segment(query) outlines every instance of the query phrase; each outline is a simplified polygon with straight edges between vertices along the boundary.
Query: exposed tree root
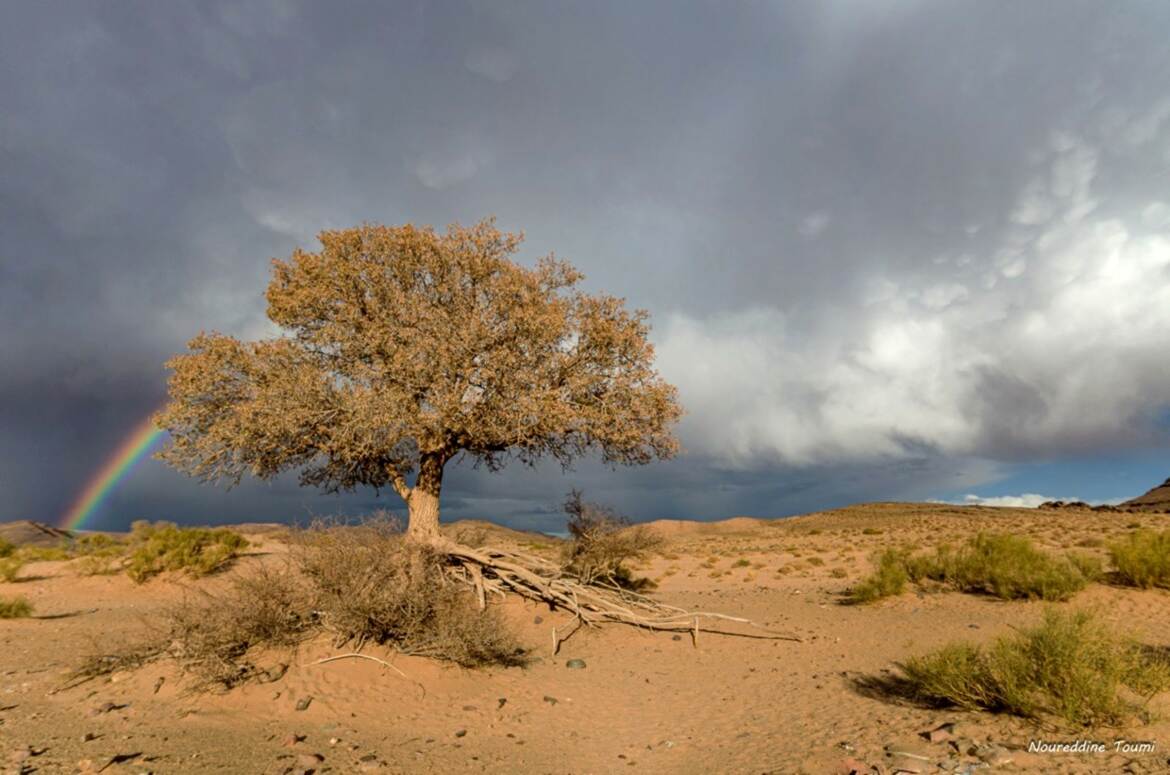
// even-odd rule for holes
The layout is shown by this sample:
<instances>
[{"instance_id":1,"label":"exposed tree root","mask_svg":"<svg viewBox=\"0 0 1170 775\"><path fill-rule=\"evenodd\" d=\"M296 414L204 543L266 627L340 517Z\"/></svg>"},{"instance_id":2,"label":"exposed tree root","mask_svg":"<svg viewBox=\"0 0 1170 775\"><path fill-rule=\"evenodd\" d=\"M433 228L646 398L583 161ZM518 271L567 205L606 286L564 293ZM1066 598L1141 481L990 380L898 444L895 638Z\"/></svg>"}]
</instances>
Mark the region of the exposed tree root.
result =
<instances>
[{"instance_id":1,"label":"exposed tree root","mask_svg":"<svg viewBox=\"0 0 1170 775\"><path fill-rule=\"evenodd\" d=\"M564 573L559 566L536 556L495 548L474 549L447 541L434 543L436 550L448 556L448 577L473 586L482 608L488 595L505 596L510 593L572 613L576 618L576 629L608 622L626 624L649 630L690 633L696 645L699 632L730 636L802 642L796 635L771 631L748 619L715 612L687 610L669 605L604 581L585 583ZM703 621L739 624L759 632L747 632L701 627ZM553 653L573 632L562 637L553 629Z\"/></svg>"}]
</instances>

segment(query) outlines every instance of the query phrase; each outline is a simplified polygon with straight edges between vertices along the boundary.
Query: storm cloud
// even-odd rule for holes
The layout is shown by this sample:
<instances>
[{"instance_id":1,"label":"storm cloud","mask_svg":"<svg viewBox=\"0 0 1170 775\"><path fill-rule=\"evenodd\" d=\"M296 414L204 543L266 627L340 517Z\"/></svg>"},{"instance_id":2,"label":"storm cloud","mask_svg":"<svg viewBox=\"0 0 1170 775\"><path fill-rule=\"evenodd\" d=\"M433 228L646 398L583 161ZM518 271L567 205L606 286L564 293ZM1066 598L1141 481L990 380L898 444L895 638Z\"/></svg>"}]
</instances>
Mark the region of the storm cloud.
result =
<instances>
[{"instance_id":1,"label":"storm cloud","mask_svg":"<svg viewBox=\"0 0 1170 775\"><path fill-rule=\"evenodd\" d=\"M1017 465L1170 448L1170 191L1170 8L1163 3L804 2L739 4L345 3L274 2L9 4L0 9L0 461L1 518L55 519L129 429L165 398L163 361L202 328L253 337L273 334L262 313L269 258L314 245L316 231L368 221L446 224L495 214L502 228L526 231L523 262L554 251L585 271L587 287L618 293L651 312L662 374L679 386L688 413L680 429L686 455L645 469L612 471L587 462L569 475L549 466L494 475L458 467L444 491L446 513L540 525L573 483L639 517L775 515L869 499L950 497L1009 476ZM299 518L312 511L363 510L394 501L363 492L337 499L313 497L288 480L226 492L196 485L150 461L122 485L101 516L110 526L143 516L207 521Z\"/></svg>"}]
</instances>

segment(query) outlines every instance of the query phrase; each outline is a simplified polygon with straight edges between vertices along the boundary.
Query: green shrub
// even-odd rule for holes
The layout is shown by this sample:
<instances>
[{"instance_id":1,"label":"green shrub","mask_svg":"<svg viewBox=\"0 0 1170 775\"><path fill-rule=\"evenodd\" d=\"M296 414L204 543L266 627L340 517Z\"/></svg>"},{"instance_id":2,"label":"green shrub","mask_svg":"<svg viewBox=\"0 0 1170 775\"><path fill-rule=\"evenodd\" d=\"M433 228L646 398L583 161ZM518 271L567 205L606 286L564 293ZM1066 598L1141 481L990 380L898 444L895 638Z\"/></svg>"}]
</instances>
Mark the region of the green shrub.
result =
<instances>
[{"instance_id":1,"label":"green shrub","mask_svg":"<svg viewBox=\"0 0 1170 775\"><path fill-rule=\"evenodd\" d=\"M18 549L15 555L26 562L53 561L58 561L70 559L71 555L67 547L63 545L52 545L50 546L25 546Z\"/></svg>"},{"instance_id":2,"label":"green shrub","mask_svg":"<svg viewBox=\"0 0 1170 775\"><path fill-rule=\"evenodd\" d=\"M206 575L222 568L234 559L247 544L243 536L229 529L183 528L168 522L134 522L129 540L129 551L126 562L127 573L135 581L140 583L157 574L169 571L183 571L194 576Z\"/></svg>"},{"instance_id":3,"label":"green shrub","mask_svg":"<svg viewBox=\"0 0 1170 775\"><path fill-rule=\"evenodd\" d=\"M0 559L0 580L7 582L15 582L24 564L23 560L13 556Z\"/></svg>"},{"instance_id":4,"label":"green shrub","mask_svg":"<svg viewBox=\"0 0 1170 775\"><path fill-rule=\"evenodd\" d=\"M74 567L79 574L87 576L116 574L126 566L127 560L125 556L127 551L126 542L104 534L85 534L76 539L72 546L72 554L76 559Z\"/></svg>"},{"instance_id":5,"label":"green shrub","mask_svg":"<svg viewBox=\"0 0 1170 775\"><path fill-rule=\"evenodd\" d=\"M1139 530L1130 534L1124 539L1110 545L1109 552L1119 579L1125 584L1142 588L1159 587L1170 588L1170 530L1159 532L1148 530Z\"/></svg>"},{"instance_id":6,"label":"green shrub","mask_svg":"<svg viewBox=\"0 0 1170 775\"><path fill-rule=\"evenodd\" d=\"M1085 612L1063 613L1049 608L1038 626L998 639L988 649L965 643L954 643L925 656L910 659L901 667L916 696L932 703L1001 712L1032 718L1052 715L1080 727L1117 723L1141 707L1133 697L1148 699L1170 687L1170 663L1163 652L1146 648L1114 634L1111 628Z\"/></svg>"},{"instance_id":7,"label":"green shrub","mask_svg":"<svg viewBox=\"0 0 1170 775\"><path fill-rule=\"evenodd\" d=\"M16 546L5 539L0 538L0 558L5 558L11 556L16 550Z\"/></svg>"},{"instance_id":8,"label":"green shrub","mask_svg":"<svg viewBox=\"0 0 1170 775\"><path fill-rule=\"evenodd\" d=\"M33 610L32 605L22 596L17 598L0 598L0 619L7 619L22 618L30 616Z\"/></svg>"},{"instance_id":9,"label":"green shrub","mask_svg":"<svg viewBox=\"0 0 1170 775\"><path fill-rule=\"evenodd\" d=\"M894 596L902 593L910 577L907 571L907 552L888 548L877 557L877 568L874 573L851 588L847 596L847 601L856 604L872 602L885 597Z\"/></svg>"},{"instance_id":10,"label":"green shrub","mask_svg":"<svg viewBox=\"0 0 1170 775\"><path fill-rule=\"evenodd\" d=\"M901 593L907 581L918 583L931 580L964 592L989 594L1004 599L1038 599L1050 601L1065 601L1090 582L1099 579L1102 573L1100 560L1092 556L1076 553L1055 557L1040 551L1025 537L1003 534L979 534L958 549L945 544L936 548L933 554L914 554L908 549L888 549L878 556L876 571L851 591L847 602L862 603Z\"/></svg>"},{"instance_id":11,"label":"green shrub","mask_svg":"<svg viewBox=\"0 0 1170 775\"><path fill-rule=\"evenodd\" d=\"M939 553L932 568L926 569L927 576L949 584L962 591L986 593L1002 599L1039 599L1051 601L1066 600L1100 575L1100 567L1083 555L1052 556L1037 550L1028 538L1007 534L980 534L955 553Z\"/></svg>"}]
</instances>

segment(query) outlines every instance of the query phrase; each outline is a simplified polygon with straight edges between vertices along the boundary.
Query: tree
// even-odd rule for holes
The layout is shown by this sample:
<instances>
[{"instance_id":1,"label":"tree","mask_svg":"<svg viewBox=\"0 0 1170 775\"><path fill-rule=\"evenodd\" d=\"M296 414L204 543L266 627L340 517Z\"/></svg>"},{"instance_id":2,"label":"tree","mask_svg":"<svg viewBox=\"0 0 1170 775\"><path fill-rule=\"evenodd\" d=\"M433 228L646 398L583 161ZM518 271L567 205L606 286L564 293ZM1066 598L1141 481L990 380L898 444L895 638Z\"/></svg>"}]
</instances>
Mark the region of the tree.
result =
<instances>
[{"instance_id":1,"label":"tree","mask_svg":"<svg viewBox=\"0 0 1170 775\"><path fill-rule=\"evenodd\" d=\"M530 464L547 455L565 464L594 449L611 464L642 464L675 454L679 446L671 431L681 413L675 390L655 373L645 311L627 311L622 298L584 293L576 287L583 276L570 265L549 256L530 269L511 261L522 237L498 231L490 218L468 229L454 224L443 235L428 227L370 225L320 233L320 252L295 251L288 261L276 261L267 294L268 316L285 334L269 340L245 342L218 333L200 334L189 343L189 352L170 359L169 404L156 416L156 425L170 432L171 444L160 456L175 468L206 480L238 482L247 473L266 480L288 470L300 470L301 483L335 491L361 486L392 487L408 505L408 536L421 541L439 541L439 502L444 466L460 454L495 471L512 458Z\"/></svg>"}]
</instances>

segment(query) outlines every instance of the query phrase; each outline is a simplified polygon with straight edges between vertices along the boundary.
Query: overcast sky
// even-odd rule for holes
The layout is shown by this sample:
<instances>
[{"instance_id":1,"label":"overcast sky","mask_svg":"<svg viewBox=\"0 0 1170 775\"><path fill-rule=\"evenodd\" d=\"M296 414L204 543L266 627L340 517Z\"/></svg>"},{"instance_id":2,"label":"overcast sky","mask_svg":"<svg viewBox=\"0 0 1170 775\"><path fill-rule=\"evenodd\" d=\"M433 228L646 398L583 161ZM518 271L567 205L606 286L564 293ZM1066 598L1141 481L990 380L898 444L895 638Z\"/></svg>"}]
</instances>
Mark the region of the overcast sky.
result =
<instances>
[{"instance_id":1,"label":"overcast sky","mask_svg":"<svg viewBox=\"0 0 1170 775\"><path fill-rule=\"evenodd\" d=\"M548 516L570 485L639 517L779 516L862 500L1068 497L1103 500L1137 495L1170 473L1170 3L896 1L732 3L323 3L270 1L246 3L2 3L0 12L0 518L55 521L127 433L164 400L164 360L201 329L268 337L263 296L271 258L314 246L317 231L365 222L446 224L496 214L500 227L527 233L522 262L554 251L586 272L588 288L616 293L651 312L661 372L679 387L686 410L680 459L637 469L448 471L444 514L556 527ZM191 482L149 460L127 477L98 516L101 527L149 517L204 521L303 519L312 514L400 506L391 494L318 497L285 481L226 492Z\"/></svg>"}]
</instances>

